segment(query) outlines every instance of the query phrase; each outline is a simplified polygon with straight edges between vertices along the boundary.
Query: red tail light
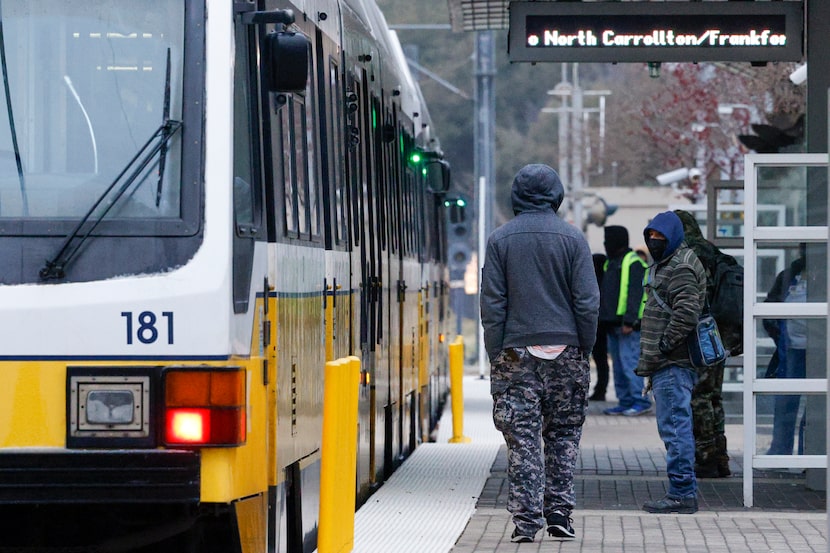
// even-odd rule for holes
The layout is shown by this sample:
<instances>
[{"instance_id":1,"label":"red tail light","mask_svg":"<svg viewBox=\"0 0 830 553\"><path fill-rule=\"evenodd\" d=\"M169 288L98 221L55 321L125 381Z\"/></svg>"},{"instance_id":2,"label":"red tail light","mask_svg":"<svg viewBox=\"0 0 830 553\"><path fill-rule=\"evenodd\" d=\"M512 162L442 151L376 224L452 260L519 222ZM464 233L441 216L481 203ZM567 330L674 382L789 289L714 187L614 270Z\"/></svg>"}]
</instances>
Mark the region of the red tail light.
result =
<instances>
[{"instance_id":1,"label":"red tail light","mask_svg":"<svg viewBox=\"0 0 830 553\"><path fill-rule=\"evenodd\" d=\"M246 439L246 431L245 374L244 370L187 370L171 369L165 375L165 430L164 443L169 446L230 446L243 444Z\"/></svg>"}]
</instances>

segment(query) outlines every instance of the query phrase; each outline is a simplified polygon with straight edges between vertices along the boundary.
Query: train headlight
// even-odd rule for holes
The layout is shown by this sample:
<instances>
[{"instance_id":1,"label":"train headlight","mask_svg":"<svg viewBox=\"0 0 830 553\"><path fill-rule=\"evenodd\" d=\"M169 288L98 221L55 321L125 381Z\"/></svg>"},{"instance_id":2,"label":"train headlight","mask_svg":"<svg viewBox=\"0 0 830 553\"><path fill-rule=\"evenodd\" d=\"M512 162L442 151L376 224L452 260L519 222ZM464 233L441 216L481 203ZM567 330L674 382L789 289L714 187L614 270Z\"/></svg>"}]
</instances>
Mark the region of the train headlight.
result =
<instances>
[{"instance_id":1,"label":"train headlight","mask_svg":"<svg viewBox=\"0 0 830 553\"><path fill-rule=\"evenodd\" d=\"M136 400L136 394L130 389L103 389L89 391L86 397L85 413L87 422L91 424L120 425L133 423Z\"/></svg>"},{"instance_id":2,"label":"train headlight","mask_svg":"<svg viewBox=\"0 0 830 553\"><path fill-rule=\"evenodd\" d=\"M151 377L145 369L137 369L130 372L120 369L69 367L67 377L68 392L67 443L68 447L115 447L131 445L138 447L152 446L154 437L152 428Z\"/></svg>"},{"instance_id":3,"label":"train headlight","mask_svg":"<svg viewBox=\"0 0 830 553\"><path fill-rule=\"evenodd\" d=\"M246 372L241 369L176 369L165 371L164 382L165 431L164 444L170 446L231 446L243 444L246 439Z\"/></svg>"}]
</instances>

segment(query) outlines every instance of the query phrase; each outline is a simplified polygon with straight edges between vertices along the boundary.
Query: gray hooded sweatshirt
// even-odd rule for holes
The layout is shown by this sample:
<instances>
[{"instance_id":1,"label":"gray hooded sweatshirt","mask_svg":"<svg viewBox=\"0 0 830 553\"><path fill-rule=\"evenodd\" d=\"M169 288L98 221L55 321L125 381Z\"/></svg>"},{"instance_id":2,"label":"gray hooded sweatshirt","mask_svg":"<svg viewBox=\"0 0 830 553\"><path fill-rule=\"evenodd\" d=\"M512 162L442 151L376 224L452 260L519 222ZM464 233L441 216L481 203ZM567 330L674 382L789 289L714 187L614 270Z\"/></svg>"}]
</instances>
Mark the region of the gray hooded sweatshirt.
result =
<instances>
[{"instance_id":1,"label":"gray hooded sweatshirt","mask_svg":"<svg viewBox=\"0 0 830 553\"><path fill-rule=\"evenodd\" d=\"M535 345L570 345L579 347L587 357L592 349L596 338L599 303L599 292L590 249L582 233L575 227L561 219L556 213L564 197L564 188L557 173L547 165L532 164L524 167L515 176L512 187L512 202L515 218L495 230L488 239L480 292L480 308L486 352L492 362L502 349Z\"/></svg>"}]
</instances>

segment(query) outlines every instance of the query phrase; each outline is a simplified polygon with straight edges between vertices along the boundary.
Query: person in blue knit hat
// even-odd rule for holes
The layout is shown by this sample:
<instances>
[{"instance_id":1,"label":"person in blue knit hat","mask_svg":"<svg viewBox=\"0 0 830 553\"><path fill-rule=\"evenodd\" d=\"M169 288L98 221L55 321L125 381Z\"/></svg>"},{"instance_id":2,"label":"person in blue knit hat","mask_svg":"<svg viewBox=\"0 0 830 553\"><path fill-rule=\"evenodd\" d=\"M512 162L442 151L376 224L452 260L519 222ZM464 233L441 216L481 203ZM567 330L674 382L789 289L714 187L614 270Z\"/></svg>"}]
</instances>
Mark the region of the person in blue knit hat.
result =
<instances>
[{"instance_id":1,"label":"person in blue knit hat","mask_svg":"<svg viewBox=\"0 0 830 553\"><path fill-rule=\"evenodd\" d=\"M692 392L699 376L689 360L687 341L689 335L695 328L705 302L707 281L704 268L694 251L686 244L682 222L676 213L669 211L657 214L644 230L644 239L654 262L649 271L646 287L647 298L641 326L641 352L636 374L648 379L655 400L657 429L666 449L666 460L669 483L667 494L661 499L646 501L642 507L649 513L673 513L690 514L698 511L697 484L695 470L695 444L691 405Z\"/></svg>"}]
</instances>

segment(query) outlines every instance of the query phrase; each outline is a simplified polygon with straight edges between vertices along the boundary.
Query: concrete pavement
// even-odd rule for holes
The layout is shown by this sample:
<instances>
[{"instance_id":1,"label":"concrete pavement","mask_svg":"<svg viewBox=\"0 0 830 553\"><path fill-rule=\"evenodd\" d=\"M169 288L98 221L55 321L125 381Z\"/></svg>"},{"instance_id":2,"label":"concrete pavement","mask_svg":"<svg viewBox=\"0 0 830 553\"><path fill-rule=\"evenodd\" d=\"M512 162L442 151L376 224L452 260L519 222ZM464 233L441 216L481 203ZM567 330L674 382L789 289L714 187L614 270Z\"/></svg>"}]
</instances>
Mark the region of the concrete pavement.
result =
<instances>
[{"instance_id":1,"label":"concrete pavement","mask_svg":"<svg viewBox=\"0 0 830 553\"><path fill-rule=\"evenodd\" d=\"M575 552L674 552L786 553L827 552L826 492L807 490L802 474L787 472L754 473L755 508L743 508L740 426L729 427L732 477L699 481L700 511L693 515L653 515L640 510L644 500L662 497L666 489L665 458L653 415L629 418L604 416L600 410L614 403L591 403L584 430L576 481L577 507L573 514L576 540L561 543L540 532L532 544L511 544L513 526L506 505L506 449L502 438L492 425L489 380L467 375L464 379L464 435L471 438L470 444L447 444L454 431L448 402L435 443L422 444L356 514L355 553L469 553L558 551Z\"/></svg>"}]
</instances>

